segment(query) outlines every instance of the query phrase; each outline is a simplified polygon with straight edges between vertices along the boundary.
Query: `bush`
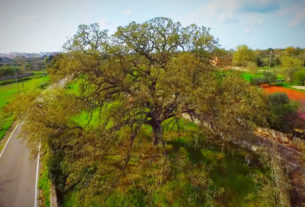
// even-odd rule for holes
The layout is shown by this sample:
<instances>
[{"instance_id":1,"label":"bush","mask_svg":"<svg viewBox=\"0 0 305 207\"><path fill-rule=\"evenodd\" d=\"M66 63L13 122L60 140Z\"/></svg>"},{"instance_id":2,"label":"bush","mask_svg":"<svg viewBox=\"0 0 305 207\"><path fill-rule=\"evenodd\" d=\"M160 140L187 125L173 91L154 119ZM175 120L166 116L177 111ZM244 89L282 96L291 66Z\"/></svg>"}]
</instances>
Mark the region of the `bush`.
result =
<instances>
[{"instance_id":1,"label":"bush","mask_svg":"<svg viewBox=\"0 0 305 207\"><path fill-rule=\"evenodd\" d=\"M284 56L280 58L281 65L284 67L298 67L302 66L302 62L303 64L302 60L301 60L297 58L286 56Z\"/></svg>"},{"instance_id":2,"label":"bush","mask_svg":"<svg viewBox=\"0 0 305 207\"><path fill-rule=\"evenodd\" d=\"M283 104L289 104L289 100L288 96L284 93L276 93L271 95L270 95L268 99L268 102L270 106L277 106Z\"/></svg>"},{"instance_id":3,"label":"bush","mask_svg":"<svg viewBox=\"0 0 305 207\"><path fill-rule=\"evenodd\" d=\"M274 83L277 79L276 75L274 73L268 72L264 72L261 77L254 77L250 79L250 83L253 85L269 84Z\"/></svg>"},{"instance_id":4,"label":"bush","mask_svg":"<svg viewBox=\"0 0 305 207\"><path fill-rule=\"evenodd\" d=\"M298 106L293 102L290 101L288 97L285 93L277 93L270 95L268 98L269 111L269 115L268 120L271 126L271 128L281 131L286 132L292 132L294 129L294 120L296 120L298 116L297 114L297 110Z\"/></svg>"},{"instance_id":5,"label":"bush","mask_svg":"<svg viewBox=\"0 0 305 207\"><path fill-rule=\"evenodd\" d=\"M16 66L10 66L7 65L0 67L0 77L7 76L15 75L15 74L20 72L20 68Z\"/></svg>"},{"instance_id":6,"label":"bush","mask_svg":"<svg viewBox=\"0 0 305 207\"><path fill-rule=\"evenodd\" d=\"M295 82L294 81L295 77L295 73L299 70L295 68L286 68L288 69L284 69L283 72L283 74L286 82L287 81L289 83Z\"/></svg>"},{"instance_id":7,"label":"bush","mask_svg":"<svg viewBox=\"0 0 305 207\"><path fill-rule=\"evenodd\" d=\"M302 70L297 71L294 75L295 83L299 85L305 85L305 71L304 69Z\"/></svg>"},{"instance_id":8,"label":"bush","mask_svg":"<svg viewBox=\"0 0 305 207\"><path fill-rule=\"evenodd\" d=\"M264 78L260 77L254 77L256 78L251 78L250 81L251 84L254 85L259 85L267 83L266 82L266 80Z\"/></svg>"},{"instance_id":9,"label":"bush","mask_svg":"<svg viewBox=\"0 0 305 207\"><path fill-rule=\"evenodd\" d=\"M253 62L249 62L248 61L247 66L249 70L252 74L256 73L258 68L257 65L257 63Z\"/></svg>"}]
</instances>

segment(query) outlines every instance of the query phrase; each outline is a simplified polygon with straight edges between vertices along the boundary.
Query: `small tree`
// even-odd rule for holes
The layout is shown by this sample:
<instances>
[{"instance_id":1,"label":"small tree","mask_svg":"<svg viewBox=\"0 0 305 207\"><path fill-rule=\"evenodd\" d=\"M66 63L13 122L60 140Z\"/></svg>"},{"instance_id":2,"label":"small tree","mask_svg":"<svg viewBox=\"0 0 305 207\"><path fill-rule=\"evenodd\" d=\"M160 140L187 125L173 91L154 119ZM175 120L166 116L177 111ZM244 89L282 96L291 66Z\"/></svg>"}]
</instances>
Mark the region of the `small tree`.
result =
<instances>
[{"instance_id":1,"label":"small tree","mask_svg":"<svg viewBox=\"0 0 305 207\"><path fill-rule=\"evenodd\" d=\"M254 62L249 62L248 61L247 66L251 74L253 74L257 73L258 68L256 63Z\"/></svg>"},{"instance_id":2,"label":"small tree","mask_svg":"<svg viewBox=\"0 0 305 207\"><path fill-rule=\"evenodd\" d=\"M288 97L285 93L276 93L269 96L268 100L270 113L268 118L271 126L274 129L286 132L291 132L294 130L293 127L294 125L293 120L297 120L297 108L298 108L296 104L291 102L290 101Z\"/></svg>"},{"instance_id":3,"label":"small tree","mask_svg":"<svg viewBox=\"0 0 305 207\"><path fill-rule=\"evenodd\" d=\"M238 46L236 51L234 52L233 57L233 62L234 64L239 66L244 67L246 66L248 62L250 62L254 61L255 57L255 55L253 51L246 45L241 45L239 46Z\"/></svg>"},{"instance_id":4,"label":"small tree","mask_svg":"<svg viewBox=\"0 0 305 207\"><path fill-rule=\"evenodd\" d=\"M287 68L300 67L302 66L303 62L303 61L297 58L286 56L282 56L281 58L280 56L280 61L282 66Z\"/></svg>"},{"instance_id":5,"label":"small tree","mask_svg":"<svg viewBox=\"0 0 305 207\"><path fill-rule=\"evenodd\" d=\"M303 69L304 70L300 70L295 73L295 82L300 85L303 85L304 87L305 83L305 70Z\"/></svg>"}]
</instances>

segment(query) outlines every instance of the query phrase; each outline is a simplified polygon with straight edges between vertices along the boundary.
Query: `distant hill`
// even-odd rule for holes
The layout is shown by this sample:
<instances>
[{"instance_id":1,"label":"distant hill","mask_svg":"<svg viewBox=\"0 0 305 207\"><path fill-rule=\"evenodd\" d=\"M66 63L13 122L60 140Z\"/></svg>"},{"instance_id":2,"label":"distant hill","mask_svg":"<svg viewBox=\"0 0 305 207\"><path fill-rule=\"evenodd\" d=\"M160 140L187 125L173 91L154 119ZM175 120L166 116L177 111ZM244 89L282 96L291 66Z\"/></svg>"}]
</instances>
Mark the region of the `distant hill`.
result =
<instances>
[{"instance_id":1,"label":"distant hill","mask_svg":"<svg viewBox=\"0 0 305 207\"><path fill-rule=\"evenodd\" d=\"M48 52L32 53L24 53L16 52L12 52L10 53L0 53L0 58L8 58L12 59L18 56L21 56L27 58L39 58L41 57L55 55L60 53L58 52Z\"/></svg>"}]
</instances>

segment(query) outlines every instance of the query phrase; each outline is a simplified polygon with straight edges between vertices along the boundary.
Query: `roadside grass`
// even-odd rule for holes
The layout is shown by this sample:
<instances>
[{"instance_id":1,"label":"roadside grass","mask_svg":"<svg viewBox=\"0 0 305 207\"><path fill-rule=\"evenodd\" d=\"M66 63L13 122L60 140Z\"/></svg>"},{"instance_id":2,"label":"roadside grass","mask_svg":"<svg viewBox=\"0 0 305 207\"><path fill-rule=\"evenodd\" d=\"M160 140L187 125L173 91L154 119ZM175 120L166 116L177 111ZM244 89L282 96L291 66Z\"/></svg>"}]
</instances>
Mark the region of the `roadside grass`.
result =
<instances>
[{"instance_id":1,"label":"roadside grass","mask_svg":"<svg viewBox=\"0 0 305 207\"><path fill-rule=\"evenodd\" d=\"M5 108L10 102L14 100L18 93L23 92L30 93L32 90L37 89L43 89L47 84L49 80L49 76L47 75L45 71L37 71L33 77L32 79L21 82L16 83L12 83L4 85L0 85L0 113L1 117L0 124L0 142L4 136L6 132L11 126L15 118L14 117L12 113L6 111Z\"/></svg>"},{"instance_id":2,"label":"roadside grass","mask_svg":"<svg viewBox=\"0 0 305 207\"><path fill-rule=\"evenodd\" d=\"M7 131L8 130L9 130L12 125L14 120L14 116L10 114L5 114L7 115L4 115L1 121L2 122L0 126L0 142L5 135Z\"/></svg>"},{"instance_id":3,"label":"roadside grass","mask_svg":"<svg viewBox=\"0 0 305 207\"><path fill-rule=\"evenodd\" d=\"M40 175L38 185L39 190L41 191L40 198L41 201L44 207L50 207L50 193L51 183L49 177L49 170L47 162L48 158L48 154L46 154L42 157L43 161L43 164L40 166L42 166Z\"/></svg>"}]
</instances>

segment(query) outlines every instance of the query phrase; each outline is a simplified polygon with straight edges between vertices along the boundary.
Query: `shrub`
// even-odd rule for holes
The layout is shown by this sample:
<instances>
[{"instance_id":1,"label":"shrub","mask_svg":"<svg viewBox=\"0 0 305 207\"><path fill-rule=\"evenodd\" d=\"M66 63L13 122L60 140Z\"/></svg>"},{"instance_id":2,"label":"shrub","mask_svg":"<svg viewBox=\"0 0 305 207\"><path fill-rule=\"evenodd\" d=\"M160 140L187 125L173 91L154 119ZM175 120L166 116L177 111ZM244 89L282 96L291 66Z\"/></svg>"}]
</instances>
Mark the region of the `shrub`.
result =
<instances>
[{"instance_id":1,"label":"shrub","mask_svg":"<svg viewBox=\"0 0 305 207\"><path fill-rule=\"evenodd\" d=\"M274 73L268 72L264 72L261 77L254 77L250 79L250 83L253 85L270 84L276 81L277 79L276 75Z\"/></svg>"},{"instance_id":2,"label":"shrub","mask_svg":"<svg viewBox=\"0 0 305 207\"><path fill-rule=\"evenodd\" d=\"M299 85L305 85L305 71L304 69L302 70L297 71L294 75L295 79L295 83L297 83Z\"/></svg>"},{"instance_id":3,"label":"shrub","mask_svg":"<svg viewBox=\"0 0 305 207\"><path fill-rule=\"evenodd\" d=\"M269 105L273 106L277 106L283 104L289 104L289 100L288 96L284 93L277 93L270 95L268 99L268 101Z\"/></svg>"},{"instance_id":4,"label":"shrub","mask_svg":"<svg viewBox=\"0 0 305 207\"><path fill-rule=\"evenodd\" d=\"M280 58L281 64L284 67L298 67L302 66L302 60L301 60L297 58L286 56L284 56Z\"/></svg>"},{"instance_id":5,"label":"shrub","mask_svg":"<svg viewBox=\"0 0 305 207\"><path fill-rule=\"evenodd\" d=\"M294 82L295 74L298 70L299 69L293 68L286 68L288 69L284 69L283 72L284 77L287 82L290 83Z\"/></svg>"},{"instance_id":6,"label":"shrub","mask_svg":"<svg viewBox=\"0 0 305 207\"><path fill-rule=\"evenodd\" d=\"M270 95L268 98L269 112L269 116L268 120L270 124L271 128L273 128L280 131L287 132L292 132L294 129L294 120L296 120L298 116L297 114L297 110L298 106L293 102L290 101L288 97L285 93L277 93Z\"/></svg>"},{"instance_id":7,"label":"shrub","mask_svg":"<svg viewBox=\"0 0 305 207\"><path fill-rule=\"evenodd\" d=\"M6 76L15 75L15 74L20 72L20 68L16 66L10 66L7 65L0 67L0 77Z\"/></svg>"}]
</instances>

